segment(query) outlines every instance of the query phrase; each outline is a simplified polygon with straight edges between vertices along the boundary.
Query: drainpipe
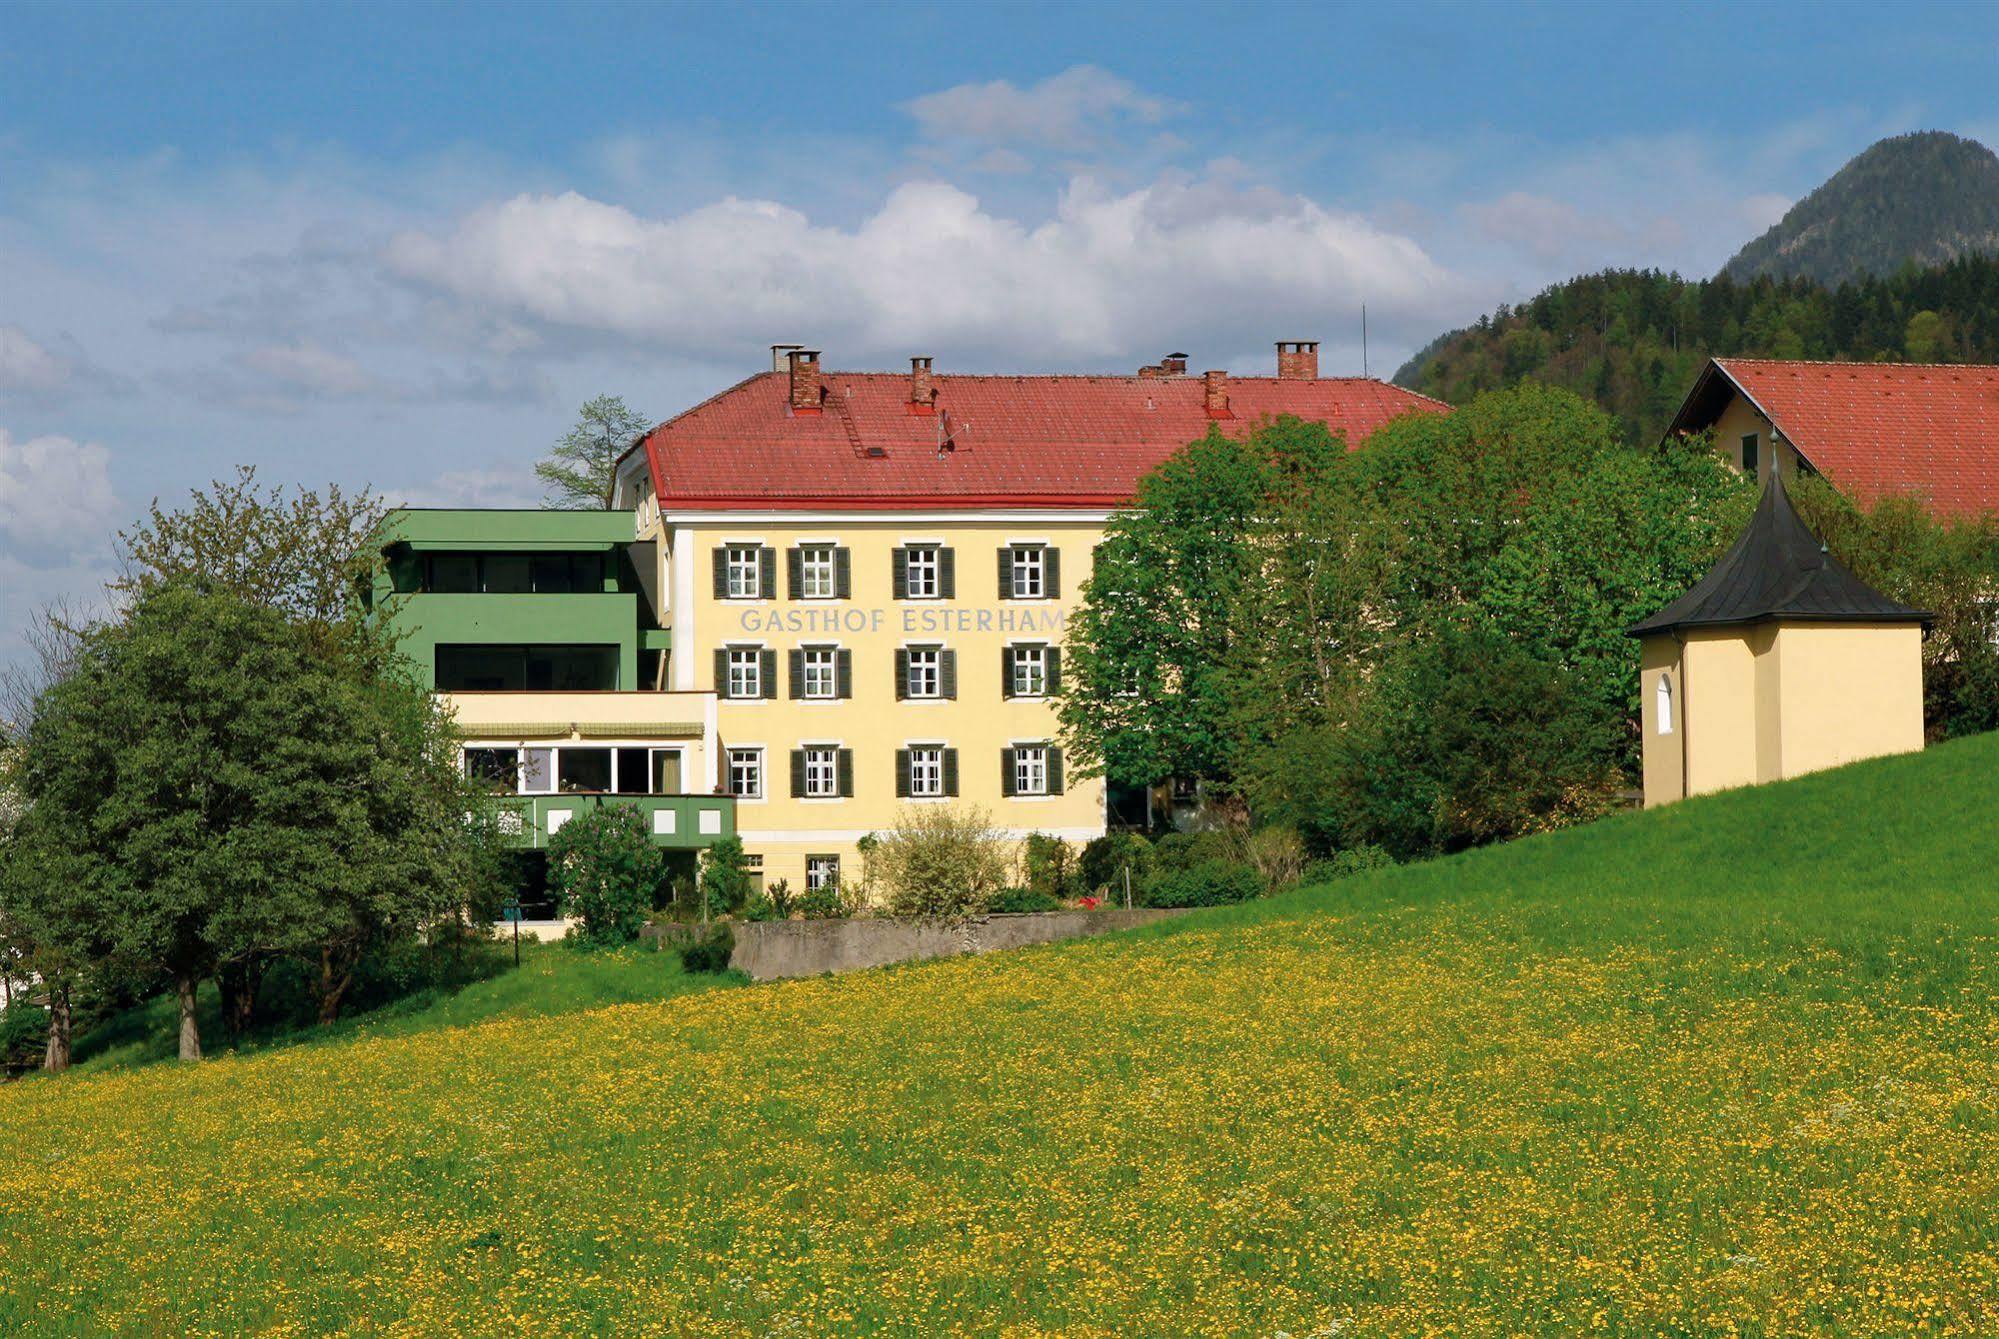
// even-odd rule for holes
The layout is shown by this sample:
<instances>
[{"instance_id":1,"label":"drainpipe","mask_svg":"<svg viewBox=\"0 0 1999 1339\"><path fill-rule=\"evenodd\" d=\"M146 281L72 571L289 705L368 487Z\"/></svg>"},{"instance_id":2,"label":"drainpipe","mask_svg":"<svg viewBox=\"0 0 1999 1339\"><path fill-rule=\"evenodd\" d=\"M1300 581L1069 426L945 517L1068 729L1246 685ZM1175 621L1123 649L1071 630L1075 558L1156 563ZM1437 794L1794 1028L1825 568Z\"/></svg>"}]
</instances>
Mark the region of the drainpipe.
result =
<instances>
[{"instance_id":1,"label":"drainpipe","mask_svg":"<svg viewBox=\"0 0 1999 1339\"><path fill-rule=\"evenodd\" d=\"M1688 738L1690 718L1690 694L1688 683L1686 652L1686 643L1681 631L1676 628L1672 634L1679 652L1676 663L1680 677L1679 708L1680 751L1682 755L1682 799L1690 797L1690 767L1688 747Z\"/></svg>"}]
</instances>

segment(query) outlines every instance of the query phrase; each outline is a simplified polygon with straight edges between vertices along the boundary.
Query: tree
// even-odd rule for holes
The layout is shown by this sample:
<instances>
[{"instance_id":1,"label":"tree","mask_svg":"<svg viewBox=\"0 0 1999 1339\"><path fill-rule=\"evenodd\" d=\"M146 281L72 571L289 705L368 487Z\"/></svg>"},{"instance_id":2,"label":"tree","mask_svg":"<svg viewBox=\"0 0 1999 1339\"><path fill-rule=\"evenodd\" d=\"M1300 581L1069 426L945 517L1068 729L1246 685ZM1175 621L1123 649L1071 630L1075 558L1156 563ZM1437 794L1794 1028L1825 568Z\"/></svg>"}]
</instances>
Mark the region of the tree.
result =
<instances>
[{"instance_id":1,"label":"tree","mask_svg":"<svg viewBox=\"0 0 1999 1339\"><path fill-rule=\"evenodd\" d=\"M570 820L549 841L550 881L560 900L564 914L581 919L583 939L592 944L616 945L634 942L644 925L663 870L662 852L652 841L647 821L635 808L613 807L593 809Z\"/></svg>"},{"instance_id":2,"label":"tree","mask_svg":"<svg viewBox=\"0 0 1999 1339\"><path fill-rule=\"evenodd\" d=\"M897 915L950 919L980 915L1007 884L1012 864L1012 844L992 827L989 813L976 807L928 805L907 808L866 854L869 884L882 890L888 910Z\"/></svg>"},{"instance_id":3,"label":"tree","mask_svg":"<svg viewBox=\"0 0 1999 1339\"><path fill-rule=\"evenodd\" d=\"M747 855L739 837L727 837L706 848L702 853L698 880L703 916L724 916L742 908L749 898L751 886Z\"/></svg>"},{"instance_id":4,"label":"tree","mask_svg":"<svg viewBox=\"0 0 1999 1339\"><path fill-rule=\"evenodd\" d=\"M610 510L614 503L617 460L650 424L644 416L626 406L621 397L601 395L586 402L580 409L578 421L535 467L536 474L547 487L546 505L554 509Z\"/></svg>"},{"instance_id":5,"label":"tree","mask_svg":"<svg viewBox=\"0 0 1999 1339\"><path fill-rule=\"evenodd\" d=\"M35 877L18 898L36 938L68 964L114 974L165 973L179 997L182 1059L199 1059L201 1043L195 1010L200 981L230 964L293 952L317 957L319 1017L332 1021L360 953L371 944L413 934L454 907L482 864L481 826L465 818L479 807L451 756L449 727L431 697L406 677L379 674L380 654L310 644L282 613L231 594L170 579L144 584L123 621L86 632L71 671L38 699L20 771Z\"/></svg>"}]
</instances>

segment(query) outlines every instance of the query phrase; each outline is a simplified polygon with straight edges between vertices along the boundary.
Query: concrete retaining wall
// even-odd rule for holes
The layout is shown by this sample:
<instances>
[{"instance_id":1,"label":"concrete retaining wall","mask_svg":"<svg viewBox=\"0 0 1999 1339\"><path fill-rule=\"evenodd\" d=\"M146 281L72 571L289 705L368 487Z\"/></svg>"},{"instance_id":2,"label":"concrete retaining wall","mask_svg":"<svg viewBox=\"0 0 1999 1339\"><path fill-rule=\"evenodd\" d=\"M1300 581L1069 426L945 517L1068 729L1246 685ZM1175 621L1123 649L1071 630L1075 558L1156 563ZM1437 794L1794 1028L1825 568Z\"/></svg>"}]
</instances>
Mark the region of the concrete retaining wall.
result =
<instances>
[{"instance_id":1,"label":"concrete retaining wall","mask_svg":"<svg viewBox=\"0 0 1999 1339\"><path fill-rule=\"evenodd\" d=\"M1137 909L1130 910L1074 911L992 915L957 923L876 918L735 923L735 946L730 965L759 981L858 970L903 962L1022 947L1121 930L1181 914L1175 910Z\"/></svg>"}]
</instances>

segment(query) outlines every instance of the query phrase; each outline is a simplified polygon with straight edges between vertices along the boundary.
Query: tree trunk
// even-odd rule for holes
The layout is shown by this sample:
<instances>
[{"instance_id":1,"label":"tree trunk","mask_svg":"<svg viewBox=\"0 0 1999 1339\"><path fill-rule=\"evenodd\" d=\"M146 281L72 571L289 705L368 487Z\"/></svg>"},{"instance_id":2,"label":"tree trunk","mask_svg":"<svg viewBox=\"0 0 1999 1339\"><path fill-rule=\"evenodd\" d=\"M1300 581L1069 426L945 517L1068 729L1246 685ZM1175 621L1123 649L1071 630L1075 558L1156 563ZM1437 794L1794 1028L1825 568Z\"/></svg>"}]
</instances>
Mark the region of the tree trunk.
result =
<instances>
[{"instance_id":1,"label":"tree trunk","mask_svg":"<svg viewBox=\"0 0 1999 1339\"><path fill-rule=\"evenodd\" d=\"M337 1020L344 995L352 980L353 970L352 961L336 951L332 946L324 946L321 953L321 970L316 992L318 1007L318 1021L321 1026L328 1026Z\"/></svg>"},{"instance_id":2,"label":"tree trunk","mask_svg":"<svg viewBox=\"0 0 1999 1339\"><path fill-rule=\"evenodd\" d=\"M196 1012L198 979L191 975L183 974L177 977L177 989L179 1001L179 1059L184 1062L198 1061L202 1058L198 1021Z\"/></svg>"},{"instance_id":3,"label":"tree trunk","mask_svg":"<svg viewBox=\"0 0 1999 1339\"><path fill-rule=\"evenodd\" d=\"M67 1069L71 1063L72 1011L69 989L66 982L50 982L48 993L49 1028L43 1069L51 1073L60 1073Z\"/></svg>"}]
</instances>

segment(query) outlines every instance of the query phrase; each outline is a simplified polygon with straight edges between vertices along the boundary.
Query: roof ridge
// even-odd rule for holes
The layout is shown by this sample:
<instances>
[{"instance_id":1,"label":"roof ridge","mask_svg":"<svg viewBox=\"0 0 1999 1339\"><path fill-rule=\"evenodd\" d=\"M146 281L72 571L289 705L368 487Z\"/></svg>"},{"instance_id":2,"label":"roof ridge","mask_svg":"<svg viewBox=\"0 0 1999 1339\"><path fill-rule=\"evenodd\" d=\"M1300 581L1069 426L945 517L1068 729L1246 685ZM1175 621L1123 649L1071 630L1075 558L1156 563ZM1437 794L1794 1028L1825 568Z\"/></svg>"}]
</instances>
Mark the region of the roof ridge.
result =
<instances>
[{"instance_id":1,"label":"roof ridge","mask_svg":"<svg viewBox=\"0 0 1999 1339\"><path fill-rule=\"evenodd\" d=\"M1974 370L1999 372L1999 364L1985 363L1891 362L1832 359L1787 359L1738 356L1717 356L1712 359L1718 364L1748 364L1786 366L1815 366L1885 370L1894 369L1923 370Z\"/></svg>"}]
</instances>

